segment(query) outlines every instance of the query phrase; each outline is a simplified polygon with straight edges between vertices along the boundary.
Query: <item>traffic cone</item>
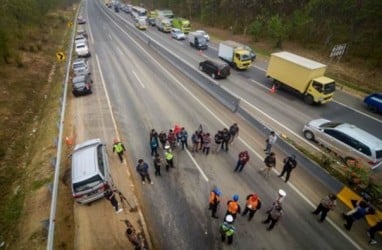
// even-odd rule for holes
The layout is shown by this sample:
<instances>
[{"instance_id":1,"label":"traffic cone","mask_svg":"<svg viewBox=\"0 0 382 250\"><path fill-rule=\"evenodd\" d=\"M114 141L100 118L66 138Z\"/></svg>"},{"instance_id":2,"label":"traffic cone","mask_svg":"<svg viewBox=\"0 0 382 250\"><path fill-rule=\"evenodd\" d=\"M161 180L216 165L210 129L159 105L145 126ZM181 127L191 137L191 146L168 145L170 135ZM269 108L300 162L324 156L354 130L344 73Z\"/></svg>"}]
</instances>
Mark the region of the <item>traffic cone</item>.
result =
<instances>
[{"instance_id":1,"label":"traffic cone","mask_svg":"<svg viewBox=\"0 0 382 250\"><path fill-rule=\"evenodd\" d=\"M65 139L66 146L67 145L69 146L73 144L73 138L72 137L68 137L68 135Z\"/></svg>"},{"instance_id":2,"label":"traffic cone","mask_svg":"<svg viewBox=\"0 0 382 250\"><path fill-rule=\"evenodd\" d=\"M270 90L271 93L275 93L276 90L275 85L272 85L271 89Z\"/></svg>"}]
</instances>

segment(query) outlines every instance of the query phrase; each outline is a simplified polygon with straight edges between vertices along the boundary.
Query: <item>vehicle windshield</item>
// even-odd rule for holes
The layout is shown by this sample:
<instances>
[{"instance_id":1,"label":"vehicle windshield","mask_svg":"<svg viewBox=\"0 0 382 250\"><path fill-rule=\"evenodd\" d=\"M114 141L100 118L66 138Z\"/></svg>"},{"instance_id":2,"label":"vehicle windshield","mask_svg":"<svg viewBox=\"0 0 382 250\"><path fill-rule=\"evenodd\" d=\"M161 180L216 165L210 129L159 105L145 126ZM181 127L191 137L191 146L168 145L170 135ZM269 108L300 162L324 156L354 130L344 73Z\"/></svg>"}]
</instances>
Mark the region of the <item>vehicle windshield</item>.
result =
<instances>
[{"instance_id":1,"label":"vehicle windshield","mask_svg":"<svg viewBox=\"0 0 382 250\"><path fill-rule=\"evenodd\" d=\"M76 69L83 68L86 66L84 64L80 63L75 63L77 64L73 64L73 68Z\"/></svg>"},{"instance_id":2,"label":"vehicle windshield","mask_svg":"<svg viewBox=\"0 0 382 250\"><path fill-rule=\"evenodd\" d=\"M83 76L81 76L73 78L72 83L75 84L76 84L80 82L84 82L85 80Z\"/></svg>"},{"instance_id":3,"label":"vehicle windshield","mask_svg":"<svg viewBox=\"0 0 382 250\"><path fill-rule=\"evenodd\" d=\"M90 178L81 182L75 183L73 184L73 188L76 193L81 192L85 192L83 191L89 190L93 188L102 183L102 180L99 175L97 175Z\"/></svg>"},{"instance_id":4,"label":"vehicle windshield","mask_svg":"<svg viewBox=\"0 0 382 250\"><path fill-rule=\"evenodd\" d=\"M200 43L207 43L206 37L205 39L202 35L201 37L198 37L199 44Z\"/></svg>"},{"instance_id":5,"label":"vehicle windshield","mask_svg":"<svg viewBox=\"0 0 382 250\"><path fill-rule=\"evenodd\" d=\"M249 54L244 54L240 55L240 57L241 61L250 60L251 58Z\"/></svg>"},{"instance_id":6,"label":"vehicle windshield","mask_svg":"<svg viewBox=\"0 0 382 250\"><path fill-rule=\"evenodd\" d=\"M81 44L77 45L77 48L85 48L85 45Z\"/></svg>"},{"instance_id":7,"label":"vehicle windshield","mask_svg":"<svg viewBox=\"0 0 382 250\"><path fill-rule=\"evenodd\" d=\"M325 122L327 123L322 123L324 124L320 125L320 128L334 128L344 123L334 122Z\"/></svg>"},{"instance_id":8,"label":"vehicle windshield","mask_svg":"<svg viewBox=\"0 0 382 250\"><path fill-rule=\"evenodd\" d=\"M323 86L323 93L325 94L329 94L334 92L336 87L335 86L335 82L330 82L332 83L329 83Z\"/></svg>"}]
</instances>

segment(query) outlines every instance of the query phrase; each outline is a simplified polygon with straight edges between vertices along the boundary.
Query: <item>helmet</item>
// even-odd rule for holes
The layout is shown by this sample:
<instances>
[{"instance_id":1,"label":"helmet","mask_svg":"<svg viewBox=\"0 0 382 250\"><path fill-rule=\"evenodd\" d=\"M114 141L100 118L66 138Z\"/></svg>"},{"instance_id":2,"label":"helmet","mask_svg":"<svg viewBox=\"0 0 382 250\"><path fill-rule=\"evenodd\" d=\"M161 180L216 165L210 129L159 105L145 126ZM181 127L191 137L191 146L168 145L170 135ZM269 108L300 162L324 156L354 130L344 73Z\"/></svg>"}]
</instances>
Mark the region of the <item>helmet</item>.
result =
<instances>
[{"instance_id":1,"label":"helmet","mask_svg":"<svg viewBox=\"0 0 382 250\"><path fill-rule=\"evenodd\" d=\"M225 221L229 223L232 223L233 221L233 216L229 214L225 217Z\"/></svg>"},{"instance_id":2,"label":"helmet","mask_svg":"<svg viewBox=\"0 0 382 250\"><path fill-rule=\"evenodd\" d=\"M167 150L171 148L170 147L169 145L165 145L165 149Z\"/></svg>"},{"instance_id":3,"label":"helmet","mask_svg":"<svg viewBox=\"0 0 382 250\"><path fill-rule=\"evenodd\" d=\"M278 194L283 197L287 196L286 195L286 192L284 190L280 189L279 188Z\"/></svg>"},{"instance_id":4,"label":"helmet","mask_svg":"<svg viewBox=\"0 0 382 250\"><path fill-rule=\"evenodd\" d=\"M220 192L219 188L215 187L217 188L214 188L213 192L217 195L221 195L221 190Z\"/></svg>"},{"instance_id":5,"label":"helmet","mask_svg":"<svg viewBox=\"0 0 382 250\"><path fill-rule=\"evenodd\" d=\"M337 198L335 194L331 193L330 192L329 197L331 200L336 200Z\"/></svg>"},{"instance_id":6,"label":"helmet","mask_svg":"<svg viewBox=\"0 0 382 250\"><path fill-rule=\"evenodd\" d=\"M239 195L235 194L233 196L233 200L236 201L240 200L239 199Z\"/></svg>"}]
</instances>

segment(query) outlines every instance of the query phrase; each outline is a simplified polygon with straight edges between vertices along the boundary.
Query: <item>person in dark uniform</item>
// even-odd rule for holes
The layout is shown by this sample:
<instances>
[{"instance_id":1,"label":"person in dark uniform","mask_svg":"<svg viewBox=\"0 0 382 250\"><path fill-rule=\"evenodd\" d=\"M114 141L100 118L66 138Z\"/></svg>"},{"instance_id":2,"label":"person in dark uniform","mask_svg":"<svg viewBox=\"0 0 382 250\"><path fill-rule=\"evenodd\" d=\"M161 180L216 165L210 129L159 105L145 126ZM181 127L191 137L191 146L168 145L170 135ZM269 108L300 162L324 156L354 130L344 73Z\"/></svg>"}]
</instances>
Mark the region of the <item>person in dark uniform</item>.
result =
<instances>
[{"instance_id":1,"label":"person in dark uniform","mask_svg":"<svg viewBox=\"0 0 382 250\"><path fill-rule=\"evenodd\" d=\"M287 157L283 160L284 164L283 169L281 173L278 177L283 177L286 172L286 175L285 182L288 182L291 173L293 169L297 167L297 162L295 158L297 157L293 154L292 155Z\"/></svg>"}]
</instances>

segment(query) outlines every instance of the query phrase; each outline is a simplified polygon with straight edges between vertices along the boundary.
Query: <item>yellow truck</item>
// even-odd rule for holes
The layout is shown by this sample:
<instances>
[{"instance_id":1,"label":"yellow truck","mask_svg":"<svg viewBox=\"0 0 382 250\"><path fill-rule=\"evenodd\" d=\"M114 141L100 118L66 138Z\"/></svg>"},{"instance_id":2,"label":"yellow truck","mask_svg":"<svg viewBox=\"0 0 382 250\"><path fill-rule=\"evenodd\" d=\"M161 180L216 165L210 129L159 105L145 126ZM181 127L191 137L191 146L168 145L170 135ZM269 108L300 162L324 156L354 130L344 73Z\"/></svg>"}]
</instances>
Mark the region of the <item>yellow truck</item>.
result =
<instances>
[{"instance_id":1,"label":"yellow truck","mask_svg":"<svg viewBox=\"0 0 382 250\"><path fill-rule=\"evenodd\" d=\"M176 28L180 29L183 33L188 34L190 32L191 28L191 26L190 21L184 18L176 17L178 18L173 18L172 22L172 26L175 28Z\"/></svg>"},{"instance_id":2,"label":"yellow truck","mask_svg":"<svg viewBox=\"0 0 382 250\"><path fill-rule=\"evenodd\" d=\"M158 30L163 32L168 33L171 31L171 27L172 28L170 19L167 18L162 16L158 16L155 20L155 24Z\"/></svg>"},{"instance_id":3,"label":"yellow truck","mask_svg":"<svg viewBox=\"0 0 382 250\"><path fill-rule=\"evenodd\" d=\"M223 60L230 64L233 68L244 70L249 68L251 64L251 60L250 51L242 47L242 45L236 42L232 41L224 41L219 43L218 56Z\"/></svg>"},{"instance_id":4,"label":"yellow truck","mask_svg":"<svg viewBox=\"0 0 382 250\"><path fill-rule=\"evenodd\" d=\"M304 102L311 105L312 103L323 104L332 100L335 89L335 82L334 80L324 76L327 66L323 64L289 52L279 52L271 54L271 55L266 74L267 77L272 77L277 87L291 89L301 94L304 99Z\"/></svg>"}]
</instances>

